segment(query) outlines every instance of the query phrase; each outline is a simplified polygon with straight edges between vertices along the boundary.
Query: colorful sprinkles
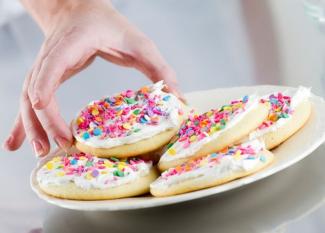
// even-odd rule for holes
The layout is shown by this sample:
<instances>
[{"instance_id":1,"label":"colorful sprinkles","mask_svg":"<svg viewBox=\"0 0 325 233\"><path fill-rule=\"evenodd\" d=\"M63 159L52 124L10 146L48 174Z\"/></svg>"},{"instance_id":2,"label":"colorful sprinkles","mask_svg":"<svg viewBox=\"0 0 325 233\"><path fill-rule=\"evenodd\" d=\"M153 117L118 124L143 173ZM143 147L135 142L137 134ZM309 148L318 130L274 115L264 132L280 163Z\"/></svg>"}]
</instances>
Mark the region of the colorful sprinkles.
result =
<instances>
[{"instance_id":1,"label":"colorful sprinkles","mask_svg":"<svg viewBox=\"0 0 325 233\"><path fill-rule=\"evenodd\" d=\"M164 85L161 83L155 83L157 84L142 87L139 91L128 90L124 91L114 96L104 98L94 102L81 111L76 120L76 132L84 141L94 137L101 139L125 137L137 133L141 131L141 125L152 126L156 126L164 119L168 119L170 116L171 109L169 108L170 104L171 95L163 92L156 92L157 88L162 89ZM179 110L178 113L181 115L183 111Z\"/></svg>"},{"instance_id":2,"label":"colorful sprinkles","mask_svg":"<svg viewBox=\"0 0 325 233\"><path fill-rule=\"evenodd\" d=\"M176 154L173 144L177 141L181 143L183 148L188 148L191 144L210 136L216 132L220 131L226 127L229 121L239 114L245 111L248 102L250 97L245 95L242 99L231 101L231 103L227 105L223 105L220 109L213 109L207 112L200 115L196 114L192 111L189 116L187 120L183 123L177 135L167 147L167 154L172 156Z\"/></svg>"},{"instance_id":3,"label":"colorful sprinkles","mask_svg":"<svg viewBox=\"0 0 325 233\"><path fill-rule=\"evenodd\" d=\"M257 128L260 130L267 128L271 126L277 121L282 118L288 118L293 114L293 110L291 107L291 97L286 95L284 95L280 92L276 94L272 94L267 98L263 98L259 101L262 103L269 102L271 107L270 108L269 113L267 119Z\"/></svg>"},{"instance_id":4,"label":"colorful sprinkles","mask_svg":"<svg viewBox=\"0 0 325 233\"><path fill-rule=\"evenodd\" d=\"M166 179L171 176L179 175L183 174L187 172L196 170L204 166L208 166L212 167L220 163L221 159L227 156L232 156L235 160L239 160L243 158L249 160L253 159L257 159L257 154L261 149L258 150L249 144L247 145L241 145L227 148L217 153L213 153L206 156L200 158L192 159L174 168L171 168L161 174L162 179ZM265 156L260 156L260 162L266 162Z\"/></svg>"},{"instance_id":5,"label":"colorful sprinkles","mask_svg":"<svg viewBox=\"0 0 325 233\"><path fill-rule=\"evenodd\" d=\"M74 176L82 178L82 177L86 180L90 180L95 179L102 175L107 175L103 181L106 184L117 181L119 179L139 170L139 166L146 164L147 166L151 166L152 162L143 160L139 158L119 159L113 157L105 159L99 158L81 152L66 156L60 156L56 157L49 161L42 167L41 171L46 174L54 174L55 177L60 177L65 176L70 177L74 177Z\"/></svg>"}]
</instances>

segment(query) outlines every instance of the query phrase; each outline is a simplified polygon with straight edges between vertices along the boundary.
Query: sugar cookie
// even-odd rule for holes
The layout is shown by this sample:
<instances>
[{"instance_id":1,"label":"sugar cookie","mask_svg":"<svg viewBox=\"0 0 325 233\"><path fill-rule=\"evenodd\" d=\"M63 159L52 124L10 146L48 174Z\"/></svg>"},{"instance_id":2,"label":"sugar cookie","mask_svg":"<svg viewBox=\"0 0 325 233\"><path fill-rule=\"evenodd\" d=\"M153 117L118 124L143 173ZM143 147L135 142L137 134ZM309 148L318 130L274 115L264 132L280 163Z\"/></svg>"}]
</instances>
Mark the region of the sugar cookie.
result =
<instances>
[{"instance_id":1,"label":"sugar cookie","mask_svg":"<svg viewBox=\"0 0 325 233\"><path fill-rule=\"evenodd\" d=\"M100 157L107 157L114 156L118 158L129 157L147 153L155 150L168 143L176 133L183 119L183 105L174 95L162 91L164 86L162 81L152 85L146 86L137 91L128 90L114 96L105 98L92 102L80 112L72 124L72 128L73 134L76 140L76 146L80 151Z\"/></svg>"},{"instance_id":2,"label":"sugar cookie","mask_svg":"<svg viewBox=\"0 0 325 233\"><path fill-rule=\"evenodd\" d=\"M138 158L118 159L113 157L108 159L103 158L99 158L82 153L76 153L68 156L61 156L55 157L42 166L37 172L37 180L42 191L50 195L61 198L80 200L95 200L112 199L135 196L147 193L149 190L149 184L156 179L158 175L156 170L152 166L152 162L143 160Z\"/></svg>"},{"instance_id":3,"label":"sugar cookie","mask_svg":"<svg viewBox=\"0 0 325 233\"><path fill-rule=\"evenodd\" d=\"M224 150L217 153L213 153L203 157L190 160L174 168L170 168L161 174L159 178L150 185L150 190L151 194L157 197L168 196L174 195L211 187L229 182L230 181L255 173L272 163L274 154L264 149L264 144L258 140L254 140L245 144L224 149Z\"/></svg>"},{"instance_id":4,"label":"sugar cookie","mask_svg":"<svg viewBox=\"0 0 325 233\"><path fill-rule=\"evenodd\" d=\"M269 103L259 103L259 98L255 95L246 96L241 99L232 101L230 104L222 106L220 109L214 109L200 115L194 114L189 116L189 117L182 125L175 138L168 144L168 148L161 158L158 164L160 170L165 170L179 165L190 159L206 155L220 150L234 143L247 135L259 126L267 116L269 109Z\"/></svg>"},{"instance_id":5,"label":"sugar cookie","mask_svg":"<svg viewBox=\"0 0 325 233\"><path fill-rule=\"evenodd\" d=\"M309 100L310 93L310 89L304 87L300 87L295 90L289 90L282 92L275 93L265 96L260 100L263 102L269 102L271 106L267 119L254 131L249 134L248 140L250 140L258 138L264 141L267 149L272 149L280 144L292 135L302 127L307 121L311 113L311 103Z\"/></svg>"}]
</instances>

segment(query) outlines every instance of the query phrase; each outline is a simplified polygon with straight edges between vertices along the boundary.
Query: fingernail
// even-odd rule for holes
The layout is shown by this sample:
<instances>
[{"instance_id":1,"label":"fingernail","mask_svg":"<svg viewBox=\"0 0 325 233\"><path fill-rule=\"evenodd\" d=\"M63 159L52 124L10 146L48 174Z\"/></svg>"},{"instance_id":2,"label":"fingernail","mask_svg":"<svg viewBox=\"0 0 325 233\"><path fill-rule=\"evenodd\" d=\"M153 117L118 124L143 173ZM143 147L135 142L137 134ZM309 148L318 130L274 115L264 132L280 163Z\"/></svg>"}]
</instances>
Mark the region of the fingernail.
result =
<instances>
[{"instance_id":1,"label":"fingernail","mask_svg":"<svg viewBox=\"0 0 325 233\"><path fill-rule=\"evenodd\" d=\"M36 156L40 156L42 155L44 151L42 145L39 141L33 140L32 143L34 151L36 155Z\"/></svg>"},{"instance_id":2,"label":"fingernail","mask_svg":"<svg viewBox=\"0 0 325 233\"><path fill-rule=\"evenodd\" d=\"M70 148L70 142L66 139L62 137L58 136L54 138L55 143L62 149L66 151L66 150Z\"/></svg>"},{"instance_id":3,"label":"fingernail","mask_svg":"<svg viewBox=\"0 0 325 233\"><path fill-rule=\"evenodd\" d=\"M8 137L6 141L4 142L2 146L4 150L5 149L8 150L9 146L12 142L13 140L13 136L9 136L11 137Z\"/></svg>"}]
</instances>

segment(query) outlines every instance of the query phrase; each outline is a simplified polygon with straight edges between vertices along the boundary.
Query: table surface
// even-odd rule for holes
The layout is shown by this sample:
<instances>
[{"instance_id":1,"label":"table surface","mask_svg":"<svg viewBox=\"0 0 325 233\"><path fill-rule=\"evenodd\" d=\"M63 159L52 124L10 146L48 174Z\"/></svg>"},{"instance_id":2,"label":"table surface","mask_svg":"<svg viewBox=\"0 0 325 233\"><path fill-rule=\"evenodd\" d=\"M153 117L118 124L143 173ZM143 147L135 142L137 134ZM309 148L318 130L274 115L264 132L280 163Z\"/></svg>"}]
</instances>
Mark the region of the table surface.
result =
<instances>
[{"instance_id":1,"label":"table surface","mask_svg":"<svg viewBox=\"0 0 325 233\"><path fill-rule=\"evenodd\" d=\"M242 1L205 1L204 5L192 0L186 2L173 0L149 2L142 0L128 1L115 1L116 7L155 41L168 61L172 64L178 74L181 89L185 92L220 87L260 84L297 85L311 86L314 93L324 97L325 92L324 65L324 57L325 34L321 25L307 15L302 2L297 0L267 1L252 0ZM324 218L325 214L324 198L325 194L324 145L317 149L312 155L288 169L261 181L223 194L202 199L169 206L139 210L114 212L87 212L67 210L52 206L38 199L29 187L29 175L37 160L34 156L29 144L25 143L19 151L11 153L2 150L0 157L0 187L0 232L97 232L148 232L153 230L157 232L176 231L199 232L324 232L325 226ZM0 125L0 140L3 141L9 131L17 110L23 78L33 62L42 41L42 35L30 18L22 14L0 28L0 100L1 104ZM92 66L63 85L57 93L62 114L67 121L72 118L77 110L90 100L127 88L135 88L149 82L143 76L134 70L121 68L97 59Z\"/></svg>"}]
</instances>

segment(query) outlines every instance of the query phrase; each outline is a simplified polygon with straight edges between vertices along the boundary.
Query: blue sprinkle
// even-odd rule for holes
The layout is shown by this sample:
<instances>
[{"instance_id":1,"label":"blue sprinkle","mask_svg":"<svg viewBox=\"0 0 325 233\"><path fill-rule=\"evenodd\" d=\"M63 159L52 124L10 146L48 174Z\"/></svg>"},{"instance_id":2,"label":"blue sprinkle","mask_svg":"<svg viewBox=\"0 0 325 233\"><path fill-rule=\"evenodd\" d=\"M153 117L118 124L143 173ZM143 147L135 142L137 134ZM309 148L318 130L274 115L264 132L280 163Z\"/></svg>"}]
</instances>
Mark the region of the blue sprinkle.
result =
<instances>
[{"instance_id":1,"label":"blue sprinkle","mask_svg":"<svg viewBox=\"0 0 325 233\"><path fill-rule=\"evenodd\" d=\"M141 123L147 123L147 120L143 117L141 117L140 120Z\"/></svg>"},{"instance_id":2,"label":"blue sprinkle","mask_svg":"<svg viewBox=\"0 0 325 233\"><path fill-rule=\"evenodd\" d=\"M248 102L248 97L249 99L248 95L246 95L243 97L243 101L244 103Z\"/></svg>"},{"instance_id":3,"label":"blue sprinkle","mask_svg":"<svg viewBox=\"0 0 325 233\"><path fill-rule=\"evenodd\" d=\"M89 139L90 135L88 132L85 132L82 136L84 140L85 140Z\"/></svg>"},{"instance_id":4,"label":"blue sprinkle","mask_svg":"<svg viewBox=\"0 0 325 233\"><path fill-rule=\"evenodd\" d=\"M261 155L260 158L261 163L262 162L266 162L266 159L264 155Z\"/></svg>"},{"instance_id":5,"label":"blue sprinkle","mask_svg":"<svg viewBox=\"0 0 325 233\"><path fill-rule=\"evenodd\" d=\"M163 98L164 101L168 101L171 97L172 96L168 95L164 97Z\"/></svg>"},{"instance_id":6,"label":"blue sprinkle","mask_svg":"<svg viewBox=\"0 0 325 233\"><path fill-rule=\"evenodd\" d=\"M95 128L93 131L94 136L98 136L102 134L102 130L99 128Z\"/></svg>"},{"instance_id":7,"label":"blue sprinkle","mask_svg":"<svg viewBox=\"0 0 325 233\"><path fill-rule=\"evenodd\" d=\"M73 165L77 164L78 161L76 159L72 159L70 162L71 165Z\"/></svg>"},{"instance_id":8,"label":"blue sprinkle","mask_svg":"<svg viewBox=\"0 0 325 233\"><path fill-rule=\"evenodd\" d=\"M209 156L212 158L215 158L219 155L217 153L213 153Z\"/></svg>"}]
</instances>

